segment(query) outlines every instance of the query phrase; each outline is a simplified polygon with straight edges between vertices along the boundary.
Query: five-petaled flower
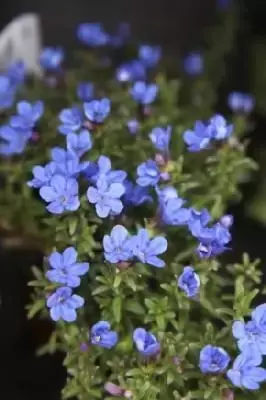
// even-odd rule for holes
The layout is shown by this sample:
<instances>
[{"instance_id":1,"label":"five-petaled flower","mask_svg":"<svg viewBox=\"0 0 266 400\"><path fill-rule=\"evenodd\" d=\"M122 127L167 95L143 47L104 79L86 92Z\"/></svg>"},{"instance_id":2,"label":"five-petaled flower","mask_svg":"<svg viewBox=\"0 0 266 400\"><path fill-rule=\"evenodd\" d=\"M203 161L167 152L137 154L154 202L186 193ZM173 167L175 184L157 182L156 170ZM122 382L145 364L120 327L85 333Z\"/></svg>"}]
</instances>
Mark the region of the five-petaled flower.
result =
<instances>
[{"instance_id":1,"label":"five-petaled flower","mask_svg":"<svg viewBox=\"0 0 266 400\"><path fill-rule=\"evenodd\" d=\"M109 184L114 183L123 183L127 176L126 172L122 170L112 170L111 160L107 157L102 155L98 158L96 166L95 164L95 169L89 179L92 183L96 183L98 179L106 179L106 180Z\"/></svg>"},{"instance_id":2,"label":"five-petaled flower","mask_svg":"<svg viewBox=\"0 0 266 400\"><path fill-rule=\"evenodd\" d=\"M58 147L54 147L51 151L51 157L52 161L55 165L56 169L56 173L66 177L78 177L79 173L87 169L90 163L85 161L86 162L80 162L80 160L76 153L72 150L66 150L62 148Z\"/></svg>"},{"instance_id":3,"label":"five-petaled flower","mask_svg":"<svg viewBox=\"0 0 266 400\"><path fill-rule=\"evenodd\" d=\"M54 175L51 179L48 185L42 186L40 189L40 195L46 202L50 204L46 207L48 211L54 214L60 214L66 211L75 211L79 208L80 204L78 193L78 183L76 179L72 178L67 178L61 175Z\"/></svg>"},{"instance_id":4,"label":"five-petaled flower","mask_svg":"<svg viewBox=\"0 0 266 400\"><path fill-rule=\"evenodd\" d=\"M156 66L159 61L161 57L161 50L160 46L141 45L139 48L139 53L138 51L139 58L143 63L146 67L152 67Z\"/></svg>"},{"instance_id":5,"label":"five-petaled flower","mask_svg":"<svg viewBox=\"0 0 266 400\"><path fill-rule=\"evenodd\" d=\"M246 323L242 321L234 321L232 328L233 336L237 339L237 343L239 348L242 352L251 351L254 355L254 353L258 353L260 355L266 355L266 333L261 332L254 320L251 320Z\"/></svg>"},{"instance_id":6,"label":"five-petaled flower","mask_svg":"<svg viewBox=\"0 0 266 400\"><path fill-rule=\"evenodd\" d=\"M133 60L120 65L116 70L116 77L117 81L122 82L134 81L142 79L145 79L146 75L146 69L144 65L141 61L137 60Z\"/></svg>"},{"instance_id":7,"label":"five-petaled flower","mask_svg":"<svg viewBox=\"0 0 266 400\"><path fill-rule=\"evenodd\" d=\"M80 41L84 44L93 47L98 47L103 46L107 44L109 40L109 36L108 35L104 30L101 24L99 23L81 23L78 27L77 32L77 36Z\"/></svg>"},{"instance_id":8,"label":"five-petaled flower","mask_svg":"<svg viewBox=\"0 0 266 400\"><path fill-rule=\"evenodd\" d=\"M171 126L166 127L168 128L154 127L149 136L155 148L156 149L163 153L163 154L168 155L169 151L169 144L171 137L171 133L172 129Z\"/></svg>"},{"instance_id":9,"label":"five-petaled flower","mask_svg":"<svg viewBox=\"0 0 266 400\"><path fill-rule=\"evenodd\" d=\"M158 86L155 84L148 84L143 81L137 81L133 86L130 91L132 97L136 102L145 106L151 104L155 99L157 95L158 91Z\"/></svg>"},{"instance_id":10,"label":"five-petaled flower","mask_svg":"<svg viewBox=\"0 0 266 400\"><path fill-rule=\"evenodd\" d=\"M131 243L133 254L140 262L144 263L149 264L158 268L162 268L165 266L165 262L158 257L157 256L163 253L167 250L167 241L164 237L160 236L150 239L147 229L140 228L137 235L131 237Z\"/></svg>"},{"instance_id":11,"label":"five-petaled flower","mask_svg":"<svg viewBox=\"0 0 266 400\"><path fill-rule=\"evenodd\" d=\"M117 263L125 261L129 261L133 256L131 246L131 239L128 232L125 227L119 225L115 225L111 231L110 235L104 235L103 242L104 251L104 255L105 259L111 263Z\"/></svg>"},{"instance_id":12,"label":"five-petaled flower","mask_svg":"<svg viewBox=\"0 0 266 400\"><path fill-rule=\"evenodd\" d=\"M105 218L110 215L117 215L121 213L123 208L122 202L120 199L125 191L124 186L120 183L108 183L104 177L102 177L97 180L96 184L96 188L92 186L89 187L87 191L87 197L89 202L96 205L96 211L97 215L101 218Z\"/></svg>"},{"instance_id":13,"label":"five-petaled flower","mask_svg":"<svg viewBox=\"0 0 266 400\"><path fill-rule=\"evenodd\" d=\"M80 277L88 272L89 268L89 263L85 262L77 262L77 252L74 247L67 247L62 254L58 252L54 252L48 257L48 261L51 269L46 272L46 277L52 282L61 284L65 286L74 288L80 286Z\"/></svg>"},{"instance_id":14,"label":"five-petaled flower","mask_svg":"<svg viewBox=\"0 0 266 400\"><path fill-rule=\"evenodd\" d=\"M137 349L144 357L153 356L160 352L160 343L157 339L152 333L147 331L143 328L138 328L134 330L133 335L133 340L135 344Z\"/></svg>"},{"instance_id":15,"label":"five-petaled flower","mask_svg":"<svg viewBox=\"0 0 266 400\"><path fill-rule=\"evenodd\" d=\"M199 366L202 372L205 374L209 373L214 374L218 374L224 372L227 368L230 361L230 358L228 354L223 348L210 345L206 345L201 351L200 353L200 357Z\"/></svg>"},{"instance_id":16,"label":"five-petaled flower","mask_svg":"<svg viewBox=\"0 0 266 400\"><path fill-rule=\"evenodd\" d=\"M73 133L68 134L67 137L67 150L72 151L78 156L76 157L80 157L85 153L92 148L92 141L90 133L88 130L82 130L79 134Z\"/></svg>"},{"instance_id":17,"label":"five-petaled flower","mask_svg":"<svg viewBox=\"0 0 266 400\"><path fill-rule=\"evenodd\" d=\"M194 130L186 130L184 133L184 140L185 142L188 146L188 150L192 152L197 152L203 149L205 149L209 147L211 139L212 139L212 132L207 129L209 128L200 121L196 121L194 126Z\"/></svg>"},{"instance_id":18,"label":"five-petaled flower","mask_svg":"<svg viewBox=\"0 0 266 400\"><path fill-rule=\"evenodd\" d=\"M85 115L89 121L98 124L102 124L109 114L111 109L111 103L109 99L108 98L104 98L100 100L93 100L89 102L84 103L84 109Z\"/></svg>"},{"instance_id":19,"label":"five-petaled flower","mask_svg":"<svg viewBox=\"0 0 266 400\"><path fill-rule=\"evenodd\" d=\"M105 321L99 321L99 322L93 325L90 331L90 333L89 338L92 344L105 348L110 349L116 345L118 341L118 336L116 332L111 330L111 326L109 322Z\"/></svg>"},{"instance_id":20,"label":"five-petaled flower","mask_svg":"<svg viewBox=\"0 0 266 400\"><path fill-rule=\"evenodd\" d=\"M6 156L11 156L15 154L22 154L31 136L31 133L27 131L23 131L16 129L12 128L11 126L5 125L0 127L0 154Z\"/></svg>"},{"instance_id":21,"label":"five-petaled flower","mask_svg":"<svg viewBox=\"0 0 266 400\"><path fill-rule=\"evenodd\" d=\"M265 382L266 380L266 369L258 366L262 363L262 357L256 353L254 354L250 352L243 352L236 358L233 364L232 369L227 370L227 376L234 386L251 390L258 390L260 387L260 383Z\"/></svg>"},{"instance_id":22,"label":"five-petaled flower","mask_svg":"<svg viewBox=\"0 0 266 400\"><path fill-rule=\"evenodd\" d=\"M60 121L62 124L58 126L58 131L63 134L66 135L77 131L82 127L83 121L83 117L82 113L78 107L73 107L71 108L67 108L62 110L59 115L58 117Z\"/></svg>"},{"instance_id":23,"label":"five-petaled flower","mask_svg":"<svg viewBox=\"0 0 266 400\"><path fill-rule=\"evenodd\" d=\"M47 47L42 50L40 57L40 64L43 69L49 71L55 71L59 69L64 59L64 52L62 48L58 47Z\"/></svg>"},{"instance_id":24,"label":"five-petaled flower","mask_svg":"<svg viewBox=\"0 0 266 400\"><path fill-rule=\"evenodd\" d=\"M161 178L161 174L159 169L155 161L150 159L149 159L138 166L137 171L137 176L138 174L137 181L136 179L138 185L145 187L146 186L156 186L160 179Z\"/></svg>"},{"instance_id":25,"label":"five-petaled flower","mask_svg":"<svg viewBox=\"0 0 266 400\"><path fill-rule=\"evenodd\" d=\"M82 307L84 304L84 299L80 296L72 293L72 289L68 287L60 287L52 294L47 298L47 306L50 310L50 316L54 321L63 320L67 322L72 322L76 320L77 316L76 309Z\"/></svg>"},{"instance_id":26,"label":"five-petaled flower","mask_svg":"<svg viewBox=\"0 0 266 400\"><path fill-rule=\"evenodd\" d=\"M233 125L227 125L226 119L221 115L214 115L209 121L208 129L211 134L212 138L216 140L223 140L227 138L232 134L233 130Z\"/></svg>"},{"instance_id":27,"label":"five-petaled flower","mask_svg":"<svg viewBox=\"0 0 266 400\"><path fill-rule=\"evenodd\" d=\"M38 165L34 167L33 168L32 172L34 177L32 180L27 182L28 186L30 187L39 188L45 185L49 185L49 183L56 171L56 167L55 163L51 162L44 166L40 166Z\"/></svg>"},{"instance_id":28,"label":"five-petaled flower","mask_svg":"<svg viewBox=\"0 0 266 400\"><path fill-rule=\"evenodd\" d=\"M77 95L79 99L83 102L92 100L92 99L94 95L94 87L93 83L89 82L80 82L77 87Z\"/></svg>"},{"instance_id":29,"label":"five-petaled flower","mask_svg":"<svg viewBox=\"0 0 266 400\"><path fill-rule=\"evenodd\" d=\"M204 61L202 56L201 53L197 52L191 52L185 57L183 63L184 69L187 74L191 76L195 76L199 75L203 72L204 66Z\"/></svg>"},{"instance_id":30,"label":"five-petaled flower","mask_svg":"<svg viewBox=\"0 0 266 400\"><path fill-rule=\"evenodd\" d=\"M228 105L230 109L234 112L242 112L247 114L253 111L255 104L255 100L253 96L249 94L238 92L233 92L229 94L228 99Z\"/></svg>"},{"instance_id":31,"label":"five-petaled flower","mask_svg":"<svg viewBox=\"0 0 266 400\"><path fill-rule=\"evenodd\" d=\"M189 266L186 266L181 274L178 279L178 284L179 288L183 290L189 298L190 297L194 297L198 294L200 286L200 279L199 275L195 272L193 267Z\"/></svg>"},{"instance_id":32,"label":"five-petaled flower","mask_svg":"<svg viewBox=\"0 0 266 400\"><path fill-rule=\"evenodd\" d=\"M41 117L44 111L44 106L42 101L37 101L34 103L30 103L26 101L22 101L18 103L17 104L16 108L17 108L18 115L11 117L10 122L11 127L25 131L30 131L35 127L37 122Z\"/></svg>"}]
</instances>

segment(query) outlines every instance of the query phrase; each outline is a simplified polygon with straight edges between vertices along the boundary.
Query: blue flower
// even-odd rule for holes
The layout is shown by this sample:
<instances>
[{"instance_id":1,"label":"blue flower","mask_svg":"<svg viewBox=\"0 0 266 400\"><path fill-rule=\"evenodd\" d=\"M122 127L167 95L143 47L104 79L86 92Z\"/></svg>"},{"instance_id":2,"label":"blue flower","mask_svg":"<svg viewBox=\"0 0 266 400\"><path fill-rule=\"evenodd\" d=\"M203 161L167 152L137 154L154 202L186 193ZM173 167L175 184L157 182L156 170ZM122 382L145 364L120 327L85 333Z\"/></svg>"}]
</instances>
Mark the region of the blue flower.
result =
<instances>
[{"instance_id":1,"label":"blue flower","mask_svg":"<svg viewBox=\"0 0 266 400\"><path fill-rule=\"evenodd\" d=\"M149 264L158 268L162 268L165 266L165 262L158 257L157 256L163 253L167 250L167 241L164 237L160 236L150 239L148 232L146 229L141 228L136 235L131 237L131 243L133 254L140 262L144 263Z\"/></svg>"},{"instance_id":2,"label":"blue flower","mask_svg":"<svg viewBox=\"0 0 266 400\"><path fill-rule=\"evenodd\" d=\"M262 358L257 353L253 354L249 352L245 352L240 354L234 361L232 369L228 370L227 376L234 386L251 390L258 390L260 387L260 383L265 382L266 380L266 370L258 365L262 363Z\"/></svg>"},{"instance_id":3,"label":"blue flower","mask_svg":"<svg viewBox=\"0 0 266 400\"><path fill-rule=\"evenodd\" d=\"M146 67L153 67L158 64L159 61L161 57L161 48L158 46L141 45L139 49L138 56L139 54L139 59L143 62Z\"/></svg>"},{"instance_id":4,"label":"blue flower","mask_svg":"<svg viewBox=\"0 0 266 400\"><path fill-rule=\"evenodd\" d=\"M78 38L82 43L91 47L97 47L104 46L108 43L109 39L108 35L104 30L101 24L99 23L81 23L78 27L77 32L77 36Z\"/></svg>"},{"instance_id":5,"label":"blue flower","mask_svg":"<svg viewBox=\"0 0 266 400\"><path fill-rule=\"evenodd\" d=\"M256 307L252 313L252 318L261 333L266 334L266 303L265 303Z\"/></svg>"},{"instance_id":6,"label":"blue flower","mask_svg":"<svg viewBox=\"0 0 266 400\"><path fill-rule=\"evenodd\" d=\"M155 99L157 95L158 91L158 86L155 84L147 84L143 81L137 81L133 86L130 91L130 93L134 100L138 103L144 105L148 105L152 103Z\"/></svg>"},{"instance_id":7,"label":"blue flower","mask_svg":"<svg viewBox=\"0 0 266 400\"><path fill-rule=\"evenodd\" d=\"M138 166L137 170L137 174L138 176L136 182L137 180L138 185L143 186L156 186L159 181L161 176L160 171L155 161L149 159Z\"/></svg>"},{"instance_id":8,"label":"blue flower","mask_svg":"<svg viewBox=\"0 0 266 400\"><path fill-rule=\"evenodd\" d=\"M116 70L116 77L117 81L122 82L127 82L131 81L142 80L146 78L146 69L144 65L141 61L137 60L133 60L120 65Z\"/></svg>"},{"instance_id":9,"label":"blue flower","mask_svg":"<svg viewBox=\"0 0 266 400\"><path fill-rule=\"evenodd\" d=\"M205 227L211 220L211 217L207 209L203 209L199 211L194 208L191 207L190 210L190 219L188 223L188 226L190 230L192 230L195 223L198 224L198 222L200 223L201 227Z\"/></svg>"},{"instance_id":10,"label":"blue flower","mask_svg":"<svg viewBox=\"0 0 266 400\"><path fill-rule=\"evenodd\" d=\"M42 101L37 101L34 103L30 104L30 103L26 101L22 101L18 103L17 104L17 109L18 115L11 117L10 122L11 127L27 131L31 131L36 125L38 121L41 117L43 114L44 110L44 106Z\"/></svg>"},{"instance_id":11,"label":"blue flower","mask_svg":"<svg viewBox=\"0 0 266 400\"><path fill-rule=\"evenodd\" d=\"M79 134L71 133L67 135L67 148L69 151L73 151L78 157L80 157L85 153L92 148L92 141L90 133L86 130L82 130Z\"/></svg>"},{"instance_id":12,"label":"blue flower","mask_svg":"<svg viewBox=\"0 0 266 400\"><path fill-rule=\"evenodd\" d=\"M106 179L102 177L97 180L96 187L89 187L87 191L87 197L89 202L96 205L96 211L97 215L101 218L105 218L109 215L117 215L121 213L123 208L122 202L120 199L125 191L124 186L120 183L108 183Z\"/></svg>"},{"instance_id":13,"label":"blue flower","mask_svg":"<svg viewBox=\"0 0 266 400\"><path fill-rule=\"evenodd\" d=\"M56 167L56 174L58 174L62 175L66 177L75 177L81 172L88 168L89 162L80 162L79 157L72 151L74 150L66 150L59 147L56 147L51 150L51 157Z\"/></svg>"},{"instance_id":14,"label":"blue flower","mask_svg":"<svg viewBox=\"0 0 266 400\"><path fill-rule=\"evenodd\" d=\"M134 119L127 121L127 127L129 131L132 135L136 135L138 132L140 128L140 124L138 120Z\"/></svg>"},{"instance_id":15,"label":"blue flower","mask_svg":"<svg viewBox=\"0 0 266 400\"><path fill-rule=\"evenodd\" d=\"M229 94L228 99L228 105L233 112L240 112L249 113L253 111L255 104L255 100L253 95L247 94L239 92L233 92Z\"/></svg>"},{"instance_id":16,"label":"blue flower","mask_svg":"<svg viewBox=\"0 0 266 400\"><path fill-rule=\"evenodd\" d=\"M200 357L199 366L202 372L202 373L207 374L207 373L216 374L224 372L228 366L229 362L230 362L230 358L228 354L223 348L210 345L206 345L201 351L200 353Z\"/></svg>"},{"instance_id":17,"label":"blue flower","mask_svg":"<svg viewBox=\"0 0 266 400\"><path fill-rule=\"evenodd\" d=\"M95 184L99 178L104 178L109 184L114 183L121 183L126 179L127 175L126 171L120 170L112 170L111 167L111 162L109 158L105 156L100 156L97 162L97 164L94 164L91 168L91 174L88 174L89 171L87 169L87 176L89 180L90 181Z\"/></svg>"},{"instance_id":18,"label":"blue flower","mask_svg":"<svg viewBox=\"0 0 266 400\"><path fill-rule=\"evenodd\" d=\"M205 125L200 121L196 121L194 126L194 130L186 130L183 135L185 143L188 145L188 150L192 152L197 152L203 149L205 149L209 147L210 142L212 138L212 134L211 132L206 125Z\"/></svg>"},{"instance_id":19,"label":"blue flower","mask_svg":"<svg viewBox=\"0 0 266 400\"><path fill-rule=\"evenodd\" d=\"M80 284L80 277L88 272L89 268L89 263L83 263L77 262L77 252L74 247L67 247L62 254L58 252L54 252L50 255L48 259L51 269L47 271L46 276L52 283L59 283L65 286L70 287L78 287Z\"/></svg>"},{"instance_id":20,"label":"blue flower","mask_svg":"<svg viewBox=\"0 0 266 400\"><path fill-rule=\"evenodd\" d=\"M10 80L11 84L16 86L21 84L24 83L25 79L26 68L24 62L22 61L15 61L9 65L7 70L6 73L7 76Z\"/></svg>"},{"instance_id":21,"label":"blue flower","mask_svg":"<svg viewBox=\"0 0 266 400\"><path fill-rule=\"evenodd\" d=\"M202 56L201 53L197 52L191 52L184 58L183 65L185 71L188 75L193 76L201 75L204 69L204 61Z\"/></svg>"},{"instance_id":22,"label":"blue flower","mask_svg":"<svg viewBox=\"0 0 266 400\"><path fill-rule=\"evenodd\" d=\"M111 103L109 99L108 98L104 98L100 100L93 100L91 101L92 102L84 103L84 110L85 114L89 121L93 122L94 123L99 124L103 123L109 114L111 109Z\"/></svg>"},{"instance_id":23,"label":"blue flower","mask_svg":"<svg viewBox=\"0 0 266 400\"><path fill-rule=\"evenodd\" d=\"M12 107L14 101L15 95L15 90L10 79L6 76L1 76L0 74L0 110L4 110L9 108Z\"/></svg>"},{"instance_id":24,"label":"blue flower","mask_svg":"<svg viewBox=\"0 0 266 400\"><path fill-rule=\"evenodd\" d=\"M166 154L168 154L169 150L169 144L171 137L171 133L172 129L171 126L169 126L166 128L157 127L152 130L149 136L155 148L160 151Z\"/></svg>"},{"instance_id":25,"label":"blue flower","mask_svg":"<svg viewBox=\"0 0 266 400\"><path fill-rule=\"evenodd\" d=\"M47 302L47 307L50 308L50 316L54 321L63 320L67 322L72 322L76 320L77 316L76 309L82 307L84 304L84 299L78 295L72 294L72 289L67 287L60 287L52 294L48 297Z\"/></svg>"},{"instance_id":26,"label":"blue flower","mask_svg":"<svg viewBox=\"0 0 266 400\"><path fill-rule=\"evenodd\" d=\"M201 222L199 220L190 225L189 227L192 234L195 237L200 241L197 251L201 258L207 258L218 255L225 251L228 247L227 246L231 239L231 235L227 228L222 225L221 223L217 223L211 227L202 226Z\"/></svg>"},{"instance_id":27,"label":"blue flower","mask_svg":"<svg viewBox=\"0 0 266 400\"><path fill-rule=\"evenodd\" d=\"M128 232L124 227L120 225L116 225L111 231L110 235L104 235L103 242L104 251L104 255L105 259L111 263L118 263L124 261L129 261L133 256L131 247L130 238Z\"/></svg>"},{"instance_id":28,"label":"blue flower","mask_svg":"<svg viewBox=\"0 0 266 400\"><path fill-rule=\"evenodd\" d=\"M61 66L62 63L64 59L64 52L62 48L58 47L47 47L42 50L40 57L40 63L41 67L45 70L52 71L58 70Z\"/></svg>"},{"instance_id":29,"label":"blue flower","mask_svg":"<svg viewBox=\"0 0 266 400\"><path fill-rule=\"evenodd\" d=\"M55 163L51 162L49 163L43 167L38 165L34 167L32 171L34 178L30 181L27 182L28 186L31 187L35 188L39 188L43 186L49 185L51 179L55 173L56 171L56 167Z\"/></svg>"},{"instance_id":30,"label":"blue flower","mask_svg":"<svg viewBox=\"0 0 266 400\"><path fill-rule=\"evenodd\" d=\"M193 267L189 266L186 266L181 274L178 279L178 284L179 288L183 290L189 298L190 297L194 297L198 294L200 286L200 280L199 275L195 272Z\"/></svg>"},{"instance_id":31,"label":"blue flower","mask_svg":"<svg viewBox=\"0 0 266 400\"><path fill-rule=\"evenodd\" d=\"M150 332L147 331L143 328L138 328L134 330L133 335L133 340L138 350L144 357L156 355L160 352L160 344L156 337Z\"/></svg>"},{"instance_id":32,"label":"blue flower","mask_svg":"<svg viewBox=\"0 0 266 400\"><path fill-rule=\"evenodd\" d=\"M167 225L178 226L187 224L190 218L191 214L189 209L182 207L185 202L182 198L178 197L176 190L172 187L166 187L161 190L156 189L158 197L159 203L159 213L162 223Z\"/></svg>"},{"instance_id":33,"label":"blue flower","mask_svg":"<svg viewBox=\"0 0 266 400\"><path fill-rule=\"evenodd\" d=\"M131 206L138 206L146 202L152 202L152 198L149 192L147 187L142 187L138 185L134 185L133 183L129 181L128 181L123 182L123 183L125 187L125 193L123 197L123 201L126 205Z\"/></svg>"},{"instance_id":34,"label":"blue flower","mask_svg":"<svg viewBox=\"0 0 266 400\"><path fill-rule=\"evenodd\" d=\"M94 87L93 83L89 82L80 82L77 87L77 95L79 99L83 102L89 101L93 98L94 94Z\"/></svg>"},{"instance_id":35,"label":"blue flower","mask_svg":"<svg viewBox=\"0 0 266 400\"><path fill-rule=\"evenodd\" d=\"M78 193L78 183L75 179L71 178L67 178L63 176L59 175L54 175L51 179L49 185L42 186L40 189L40 195L46 202L50 204L46 207L48 211L54 214L60 214L66 211L75 211L79 208L80 204Z\"/></svg>"},{"instance_id":36,"label":"blue flower","mask_svg":"<svg viewBox=\"0 0 266 400\"><path fill-rule=\"evenodd\" d=\"M7 125L0 127L0 154L6 156L10 156L16 154L20 154L24 151L30 137L30 136L29 132L25 132L14 129L11 127Z\"/></svg>"},{"instance_id":37,"label":"blue flower","mask_svg":"<svg viewBox=\"0 0 266 400\"><path fill-rule=\"evenodd\" d=\"M73 107L71 108L67 108L62 110L59 115L58 117L60 121L62 124L58 127L58 131L63 134L66 135L77 131L82 127L83 121L83 117L82 113L78 107Z\"/></svg>"},{"instance_id":38,"label":"blue flower","mask_svg":"<svg viewBox=\"0 0 266 400\"><path fill-rule=\"evenodd\" d=\"M234 321L232 329L233 335L238 341L238 346L241 352L251 351L253 353L257 353L260 355L266 355L266 333L261 332L254 320L252 320L246 323L242 321Z\"/></svg>"},{"instance_id":39,"label":"blue flower","mask_svg":"<svg viewBox=\"0 0 266 400\"><path fill-rule=\"evenodd\" d=\"M217 140L222 140L227 138L232 134L233 130L233 125L227 125L227 123L224 117L220 115L216 115L210 119L209 123L208 130L211 134L212 138L216 139Z\"/></svg>"},{"instance_id":40,"label":"blue flower","mask_svg":"<svg viewBox=\"0 0 266 400\"><path fill-rule=\"evenodd\" d=\"M90 331L90 340L92 344L100 346L100 347L110 349L116 345L118 341L118 336L116 332L111 330L111 326L109 322L105 321L99 321L99 322L93 325Z\"/></svg>"}]
</instances>

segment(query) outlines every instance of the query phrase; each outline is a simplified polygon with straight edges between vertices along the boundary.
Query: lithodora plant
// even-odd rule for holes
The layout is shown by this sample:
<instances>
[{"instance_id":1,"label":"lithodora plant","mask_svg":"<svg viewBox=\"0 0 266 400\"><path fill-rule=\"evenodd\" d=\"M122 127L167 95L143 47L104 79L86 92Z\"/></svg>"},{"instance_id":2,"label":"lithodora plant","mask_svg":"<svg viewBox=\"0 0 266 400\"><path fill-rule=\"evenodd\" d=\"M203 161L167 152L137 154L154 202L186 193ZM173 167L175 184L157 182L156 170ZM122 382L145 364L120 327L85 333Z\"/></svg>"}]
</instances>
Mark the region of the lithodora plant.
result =
<instances>
[{"instance_id":1,"label":"lithodora plant","mask_svg":"<svg viewBox=\"0 0 266 400\"><path fill-rule=\"evenodd\" d=\"M184 79L171 79L161 72L162 52L160 47L141 44L134 58L121 63L119 59L128 40L128 31L123 24L114 35L107 34L101 25L88 23L79 25L77 33L79 40L92 49L78 58L77 68L67 72L64 67L64 51L60 48L47 48L42 51L40 62L44 72L42 79L26 79L22 63L13 64L0 79L0 100L3 122L0 130L3 186L1 202L5 223L38 238L44 255L43 269L33 268L35 280L29 284L35 288L28 316L50 317L55 323L55 329L49 341L39 353L64 350L68 378L62 395L65 399L75 397L81 400L126 398L139 399L238 399L263 398L265 390L261 385L266 379L266 371L262 364L266 349L266 303L252 309L252 303L259 290L261 274L258 261L253 261L245 254L240 264L224 265L219 256L232 248L230 229L233 223L233 216L225 214L228 203L239 198L238 185L255 165L246 155L243 137L254 102L251 96L237 93L230 94L229 104L234 113L231 121L214 110L211 82L207 78L208 54L192 53L185 58L183 65ZM202 97L202 88L206 88L206 98ZM85 80L94 76L93 82Z\"/></svg>"}]
</instances>

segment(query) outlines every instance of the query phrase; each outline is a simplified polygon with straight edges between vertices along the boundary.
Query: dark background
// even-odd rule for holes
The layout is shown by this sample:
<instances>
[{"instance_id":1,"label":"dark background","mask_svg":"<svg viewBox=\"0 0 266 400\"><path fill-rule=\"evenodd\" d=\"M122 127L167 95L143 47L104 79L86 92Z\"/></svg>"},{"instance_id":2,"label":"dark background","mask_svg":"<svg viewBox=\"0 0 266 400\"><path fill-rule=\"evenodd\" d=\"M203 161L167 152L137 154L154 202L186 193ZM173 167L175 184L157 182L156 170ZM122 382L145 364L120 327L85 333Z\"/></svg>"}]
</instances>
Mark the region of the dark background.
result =
<instances>
[{"instance_id":1,"label":"dark background","mask_svg":"<svg viewBox=\"0 0 266 400\"><path fill-rule=\"evenodd\" d=\"M15 17L24 12L37 12L41 16L44 44L49 45L62 45L70 50L75 44L75 27L80 22L103 22L108 31L114 30L118 22L130 22L134 39L163 45L165 51L175 57L178 53L197 45L204 28L210 24L215 12L215 0L96 0L1 0L0 26L1 30ZM4 400L51 400L60 399L59 393L65 378L64 371L61 365L62 357L59 355L36 358L34 354L37 346L45 341L49 335L52 325L38 321L27 322L24 311L29 295L26 283L29 278L29 265L40 262L40 255L24 250L4 250L0 240L0 398ZM262 257L262 265L266 262L265 229L258 223L246 217L244 211L244 204L251 198L256 182L256 175L251 182L243 187L244 197L242 203L232 209L236 219L234 230L234 249L231 255L232 259L238 259L243 251L249 252L252 257ZM246 40L256 37L266 36L266 0L239 1L242 11L243 25L248 27L239 42L238 57L231 78L233 88L248 90L249 82L241 65L244 61ZM263 116L255 115L254 120L256 127L250 136L249 155L255 155L255 149L265 145L264 135L266 124Z\"/></svg>"}]
</instances>

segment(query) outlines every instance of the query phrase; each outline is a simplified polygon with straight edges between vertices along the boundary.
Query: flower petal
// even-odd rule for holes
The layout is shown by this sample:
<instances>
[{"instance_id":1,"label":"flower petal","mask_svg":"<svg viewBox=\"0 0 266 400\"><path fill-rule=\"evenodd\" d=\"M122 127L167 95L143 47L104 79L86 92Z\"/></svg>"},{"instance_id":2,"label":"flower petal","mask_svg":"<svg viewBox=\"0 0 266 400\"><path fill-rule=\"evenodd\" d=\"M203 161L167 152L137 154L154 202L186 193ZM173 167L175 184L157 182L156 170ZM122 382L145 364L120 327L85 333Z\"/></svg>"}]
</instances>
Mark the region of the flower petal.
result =
<instances>
[{"instance_id":1,"label":"flower petal","mask_svg":"<svg viewBox=\"0 0 266 400\"><path fill-rule=\"evenodd\" d=\"M58 252L53 252L48 258L49 265L54 268L59 268L63 266L62 261L62 255Z\"/></svg>"},{"instance_id":2,"label":"flower petal","mask_svg":"<svg viewBox=\"0 0 266 400\"><path fill-rule=\"evenodd\" d=\"M74 247L69 247L65 249L62 255L62 260L64 267L69 266L75 263L77 259L77 252Z\"/></svg>"}]
</instances>

